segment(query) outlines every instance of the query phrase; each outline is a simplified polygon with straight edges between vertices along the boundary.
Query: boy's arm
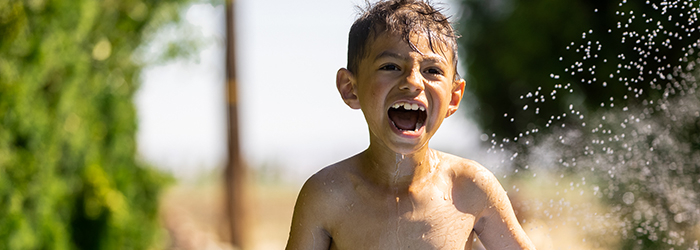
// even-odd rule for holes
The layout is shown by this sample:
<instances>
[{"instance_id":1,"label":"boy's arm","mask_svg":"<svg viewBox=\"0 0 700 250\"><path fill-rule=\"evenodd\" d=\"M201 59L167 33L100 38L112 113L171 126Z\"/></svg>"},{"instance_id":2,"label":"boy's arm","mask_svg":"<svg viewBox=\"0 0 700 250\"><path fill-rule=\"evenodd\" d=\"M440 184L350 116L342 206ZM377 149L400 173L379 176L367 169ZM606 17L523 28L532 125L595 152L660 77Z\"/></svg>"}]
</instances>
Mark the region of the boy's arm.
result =
<instances>
[{"instance_id":1,"label":"boy's arm","mask_svg":"<svg viewBox=\"0 0 700 250\"><path fill-rule=\"evenodd\" d=\"M474 230L486 249L530 249L534 250L535 248L529 238L525 233L518 221L508 197L505 191L493 174L490 173L486 174L482 173L482 178L487 180L483 187L487 194L487 205L480 215L474 227Z\"/></svg>"},{"instance_id":2,"label":"boy's arm","mask_svg":"<svg viewBox=\"0 0 700 250\"><path fill-rule=\"evenodd\" d=\"M287 244L286 250L309 249L319 249L328 250L330 246L331 240L330 235L324 227L324 220L327 214L327 209L323 208L324 203L323 200L324 195L322 189L317 185L314 176L307 181L302 188L296 202L292 222L290 234Z\"/></svg>"}]
</instances>

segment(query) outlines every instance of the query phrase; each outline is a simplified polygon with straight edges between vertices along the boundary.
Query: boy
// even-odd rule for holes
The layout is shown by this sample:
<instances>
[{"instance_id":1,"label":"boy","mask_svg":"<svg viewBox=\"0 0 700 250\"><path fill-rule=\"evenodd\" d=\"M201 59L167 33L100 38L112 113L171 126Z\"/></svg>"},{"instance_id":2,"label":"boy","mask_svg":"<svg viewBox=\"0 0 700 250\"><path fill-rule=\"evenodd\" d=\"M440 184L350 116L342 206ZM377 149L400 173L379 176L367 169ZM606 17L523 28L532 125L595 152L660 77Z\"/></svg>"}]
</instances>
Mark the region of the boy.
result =
<instances>
[{"instance_id":1,"label":"boy","mask_svg":"<svg viewBox=\"0 0 700 250\"><path fill-rule=\"evenodd\" d=\"M349 107L362 110L370 132L370 145L365 151L321 170L307 180L300 192L295 208L287 249L470 249L476 235L488 249L535 249L517 221L507 195L493 174L475 162L430 149L428 143L444 119L456 112L462 97L465 83L456 73L456 37L448 20L430 5L420 0L391 0L375 3L353 24L349 36L348 67L337 71L336 84L342 98Z\"/></svg>"}]
</instances>

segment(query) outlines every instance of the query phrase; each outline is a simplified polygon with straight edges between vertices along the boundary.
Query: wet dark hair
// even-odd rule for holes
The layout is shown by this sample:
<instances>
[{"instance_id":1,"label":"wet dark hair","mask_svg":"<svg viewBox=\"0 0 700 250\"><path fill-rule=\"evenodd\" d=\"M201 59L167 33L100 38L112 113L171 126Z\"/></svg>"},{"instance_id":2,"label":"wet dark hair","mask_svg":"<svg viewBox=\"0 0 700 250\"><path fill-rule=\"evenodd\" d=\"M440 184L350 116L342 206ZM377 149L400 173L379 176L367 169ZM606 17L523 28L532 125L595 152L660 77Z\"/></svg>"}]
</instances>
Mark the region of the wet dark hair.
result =
<instances>
[{"instance_id":1,"label":"wet dark hair","mask_svg":"<svg viewBox=\"0 0 700 250\"><path fill-rule=\"evenodd\" d=\"M383 33L389 32L399 36L413 49L417 51L416 47L410 39L411 35L426 35L431 50L435 52L435 41L442 43L452 50L453 64L457 66L457 37L447 17L440 12L442 8L434 8L430 2L419 0L381 0L373 4L367 3L367 9L361 9L361 15L353 24L349 32L347 69L351 72L357 74L360 61L366 56L368 46L370 42Z\"/></svg>"}]
</instances>

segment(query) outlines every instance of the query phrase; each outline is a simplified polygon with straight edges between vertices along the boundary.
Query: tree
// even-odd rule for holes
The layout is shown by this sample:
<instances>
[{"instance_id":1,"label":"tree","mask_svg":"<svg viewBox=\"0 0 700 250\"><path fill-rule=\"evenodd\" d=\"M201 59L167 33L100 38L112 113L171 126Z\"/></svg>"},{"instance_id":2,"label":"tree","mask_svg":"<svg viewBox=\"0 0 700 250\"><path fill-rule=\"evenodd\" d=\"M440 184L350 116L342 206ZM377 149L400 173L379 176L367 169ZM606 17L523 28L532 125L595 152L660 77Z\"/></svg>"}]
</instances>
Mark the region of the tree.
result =
<instances>
[{"instance_id":1,"label":"tree","mask_svg":"<svg viewBox=\"0 0 700 250\"><path fill-rule=\"evenodd\" d=\"M584 177L593 188L595 195L609 207L605 215L620 222L613 234L619 234L622 249L657 249L661 248L698 249L696 225L700 222L698 172L700 122L698 84L698 47L700 43L697 1L588 1L514 0L506 1L464 0L460 29L464 37L460 42L464 49L463 59L467 62L467 83L480 110L473 115L483 129L505 139L491 141L520 154L510 158L519 171L529 164L544 168L558 176ZM546 153L536 148L546 148Z\"/></svg>"},{"instance_id":2,"label":"tree","mask_svg":"<svg viewBox=\"0 0 700 250\"><path fill-rule=\"evenodd\" d=\"M0 249L146 249L158 247L156 239L162 235L157 216L159 191L172 178L136 160L136 119L132 97L138 86L139 74L144 65L135 59L135 51L151 39L157 29L179 20L180 10L189 0L160 1L152 0L78 0L74 1L40 0L27 1L8 0L0 2L0 205ZM178 44L174 44L169 52L178 51Z\"/></svg>"},{"instance_id":3,"label":"tree","mask_svg":"<svg viewBox=\"0 0 700 250\"><path fill-rule=\"evenodd\" d=\"M649 98L658 98L663 93L662 86L647 83L660 74L667 75L673 72L668 63L675 64L688 53L680 49L695 42L700 36L697 32L688 32L693 23L675 26L673 22L686 21L681 15L689 9L668 8L664 11L660 11L661 1L647 4L643 1L625 1L624 5L616 1L606 1L508 0L504 1L462 0L463 12L457 26L464 37L459 41L463 49L462 59L466 62L468 89L474 96L475 104L480 110L472 114L483 130L511 138L526 130L543 126L550 118L568 112L571 104L582 111L597 111L601 103L610 102L611 96L622 101L624 94L630 97L624 101L638 104ZM527 93L537 92L546 102L533 103ZM570 89L556 89L556 84L576 88L575 92L565 96L560 95ZM633 99L636 93L627 88L631 86L644 91ZM673 49L663 45L666 39L673 40ZM673 34L687 34L684 40L678 40ZM556 99L551 99L552 90L560 93ZM646 39L641 38L652 33L653 37ZM667 16L677 16L675 20L669 20ZM653 40L654 44L645 47L646 43ZM655 57L664 58L659 60L651 60Z\"/></svg>"}]
</instances>

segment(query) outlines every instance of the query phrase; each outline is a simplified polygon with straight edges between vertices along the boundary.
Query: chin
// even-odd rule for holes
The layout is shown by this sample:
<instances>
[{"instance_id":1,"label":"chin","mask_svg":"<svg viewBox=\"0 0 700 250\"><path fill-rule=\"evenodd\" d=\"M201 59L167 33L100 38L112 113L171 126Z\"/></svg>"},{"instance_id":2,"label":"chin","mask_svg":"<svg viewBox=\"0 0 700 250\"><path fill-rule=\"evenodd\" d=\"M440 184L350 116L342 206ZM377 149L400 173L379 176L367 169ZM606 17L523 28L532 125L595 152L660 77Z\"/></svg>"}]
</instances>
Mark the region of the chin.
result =
<instances>
[{"instance_id":1,"label":"chin","mask_svg":"<svg viewBox=\"0 0 700 250\"><path fill-rule=\"evenodd\" d=\"M391 150L398 154L407 155L411 155L416 153L428 147L427 139L426 141L421 141L415 142L417 141L409 142L402 142L401 140L397 140L392 143L390 147Z\"/></svg>"}]
</instances>

